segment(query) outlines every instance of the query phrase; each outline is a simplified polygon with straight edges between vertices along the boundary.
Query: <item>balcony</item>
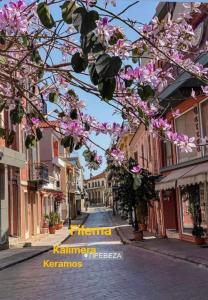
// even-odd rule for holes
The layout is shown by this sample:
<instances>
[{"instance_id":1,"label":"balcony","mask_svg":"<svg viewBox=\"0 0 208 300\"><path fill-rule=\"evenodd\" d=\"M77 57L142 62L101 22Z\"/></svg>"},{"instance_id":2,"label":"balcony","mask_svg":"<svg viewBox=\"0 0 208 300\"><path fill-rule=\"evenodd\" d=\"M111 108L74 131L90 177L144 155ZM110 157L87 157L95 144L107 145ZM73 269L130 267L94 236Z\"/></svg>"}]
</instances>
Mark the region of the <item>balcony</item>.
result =
<instances>
[{"instance_id":1,"label":"balcony","mask_svg":"<svg viewBox=\"0 0 208 300\"><path fill-rule=\"evenodd\" d=\"M29 183L35 187L41 186L49 181L48 166L42 163L32 163L30 164L29 165L29 180L27 181L31 182Z\"/></svg>"},{"instance_id":2,"label":"balcony","mask_svg":"<svg viewBox=\"0 0 208 300\"><path fill-rule=\"evenodd\" d=\"M74 193L76 192L76 182L74 181L70 181L72 180L68 181L68 186L69 192Z\"/></svg>"},{"instance_id":3,"label":"balcony","mask_svg":"<svg viewBox=\"0 0 208 300\"><path fill-rule=\"evenodd\" d=\"M56 179L53 175L49 175L49 180L42 185L42 189L50 191L54 191L58 192L61 191L60 181Z\"/></svg>"},{"instance_id":4,"label":"balcony","mask_svg":"<svg viewBox=\"0 0 208 300\"><path fill-rule=\"evenodd\" d=\"M23 168L25 165L25 160L26 162L25 155L26 154L23 154L18 151L16 151L12 149L5 147L0 147L0 164L3 164L16 167L19 168Z\"/></svg>"},{"instance_id":5,"label":"balcony","mask_svg":"<svg viewBox=\"0 0 208 300\"><path fill-rule=\"evenodd\" d=\"M60 168L65 167L65 162L59 157L53 157L52 162L53 164Z\"/></svg>"}]
</instances>

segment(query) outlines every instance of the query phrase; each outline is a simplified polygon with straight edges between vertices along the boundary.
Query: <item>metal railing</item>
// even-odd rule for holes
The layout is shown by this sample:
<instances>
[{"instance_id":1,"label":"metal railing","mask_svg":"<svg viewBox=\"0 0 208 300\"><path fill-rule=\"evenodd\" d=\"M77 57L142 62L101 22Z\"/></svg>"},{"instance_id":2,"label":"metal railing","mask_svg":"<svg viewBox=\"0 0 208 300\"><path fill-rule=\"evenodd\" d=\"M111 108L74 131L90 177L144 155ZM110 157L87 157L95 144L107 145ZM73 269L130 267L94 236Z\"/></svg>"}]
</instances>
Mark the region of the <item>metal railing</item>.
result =
<instances>
[{"instance_id":1,"label":"metal railing","mask_svg":"<svg viewBox=\"0 0 208 300\"><path fill-rule=\"evenodd\" d=\"M29 181L41 181L48 182L49 180L48 166L42 163L29 163Z\"/></svg>"}]
</instances>

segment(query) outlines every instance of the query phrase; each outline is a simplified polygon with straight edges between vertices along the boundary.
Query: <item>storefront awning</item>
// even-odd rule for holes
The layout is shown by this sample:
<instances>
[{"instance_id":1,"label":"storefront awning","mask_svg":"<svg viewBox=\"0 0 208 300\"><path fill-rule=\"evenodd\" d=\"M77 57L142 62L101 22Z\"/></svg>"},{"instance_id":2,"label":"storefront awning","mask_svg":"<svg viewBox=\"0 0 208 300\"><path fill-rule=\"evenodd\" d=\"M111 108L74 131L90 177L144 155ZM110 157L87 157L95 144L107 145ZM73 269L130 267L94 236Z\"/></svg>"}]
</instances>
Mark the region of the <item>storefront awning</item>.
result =
<instances>
[{"instance_id":1,"label":"storefront awning","mask_svg":"<svg viewBox=\"0 0 208 300\"><path fill-rule=\"evenodd\" d=\"M192 169L187 173L182 176L178 181L178 186L191 185L195 184L199 184L201 182L206 182L207 180L208 166L208 162L204 162L206 163L202 163L195 166L193 167L192 165Z\"/></svg>"},{"instance_id":2,"label":"storefront awning","mask_svg":"<svg viewBox=\"0 0 208 300\"><path fill-rule=\"evenodd\" d=\"M189 167L179 169L171 171L171 173L164 178L159 182L156 183L155 188L156 191L172 189L173 188L175 188L176 182L177 180L183 176L193 168L193 166L189 166Z\"/></svg>"}]
</instances>

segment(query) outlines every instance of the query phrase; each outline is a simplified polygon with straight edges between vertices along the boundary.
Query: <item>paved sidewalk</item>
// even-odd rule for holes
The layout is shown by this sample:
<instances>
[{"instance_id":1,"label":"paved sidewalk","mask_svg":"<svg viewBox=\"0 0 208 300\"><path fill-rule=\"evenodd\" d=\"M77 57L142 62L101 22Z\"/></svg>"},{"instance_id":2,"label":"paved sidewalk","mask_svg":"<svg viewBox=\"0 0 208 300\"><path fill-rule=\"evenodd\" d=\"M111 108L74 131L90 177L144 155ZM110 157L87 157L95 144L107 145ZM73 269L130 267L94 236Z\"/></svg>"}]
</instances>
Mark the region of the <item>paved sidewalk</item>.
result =
<instances>
[{"instance_id":1,"label":"paved sidewalk","mask_svg":"<svg viewBox=\"0 0 208 300\"><path fill-rule=\"evenodd\" d=\"M176 259L182 260L198 265L198 266L208 268L208 245L202 246L198 246L194 244L187 242L175 239L161 238L155 238L154 236L147 232L144 233L144 242L136 241L132 241L133 235L132 226L128 224L126 220L122 220L119 216L113 216L111 211L109 212L113 221L114 225L116 226L116 230L121 239L124 244L129 244L148 250L146 251L155 252L164 255L172 257Z\"/></svg>"},{"instance_id":2,"label":"paved sidewalk","mask_svg":"<svg viewBox=\"0 0 208 300\"><path fill-rule=\"evenodd\" d=\"M51 234L40 235L39 239L35 238L36 239L29 241L31 242L31 246L30 247L20 248L9 249L0 251L0 271L5 269L9 267L39 255L48 251L52 249L54 245L58 245L64 242L69 238L69 235L68 224L64 225L62 229L58 230L55 234L51 235ZM75 225L81 225L85 223L89 214L83 212L81 215L76 218L76 220L72 220L72 224Z\"/></svg>"}]
</instances>

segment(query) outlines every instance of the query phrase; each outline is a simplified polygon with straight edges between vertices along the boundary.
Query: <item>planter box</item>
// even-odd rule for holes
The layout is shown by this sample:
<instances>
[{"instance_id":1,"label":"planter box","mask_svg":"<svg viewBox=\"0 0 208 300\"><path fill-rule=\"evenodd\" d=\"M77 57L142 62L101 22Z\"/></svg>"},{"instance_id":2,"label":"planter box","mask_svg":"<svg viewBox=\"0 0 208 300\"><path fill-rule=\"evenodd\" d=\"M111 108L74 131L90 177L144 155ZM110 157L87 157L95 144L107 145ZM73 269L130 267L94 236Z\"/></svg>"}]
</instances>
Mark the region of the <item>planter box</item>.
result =
<instances>
[{"instance_id":1,"label":"planter box","mask_svg":"<svg viewBox=\"0 0 208 300\"><path fill-rule=\"evenodd\" d=\"M205 243L205 238L201 237L194 237L195 244L198 245L204 245Z\"/></svg>"},{"instance_id":2,"label":"planter box","mask_svg":"<svg viewBox=\"0 0 208 300\"><path fill-rule=\"evenodd\" d=\"M63 223L60 223L55 225L56 230L58 230L62 228L63 227Z\"/></svg>"},{"instance_id":3,"label":"planter box","mask_svg":"<svg viewBox=\"0 0 208 300\"><path fill-rule=\"evenodd\" d=\"M56 230L56 227L54 226L49 226L49 233L51 234L55 234Z\"/></svg>"}]
</instances>

